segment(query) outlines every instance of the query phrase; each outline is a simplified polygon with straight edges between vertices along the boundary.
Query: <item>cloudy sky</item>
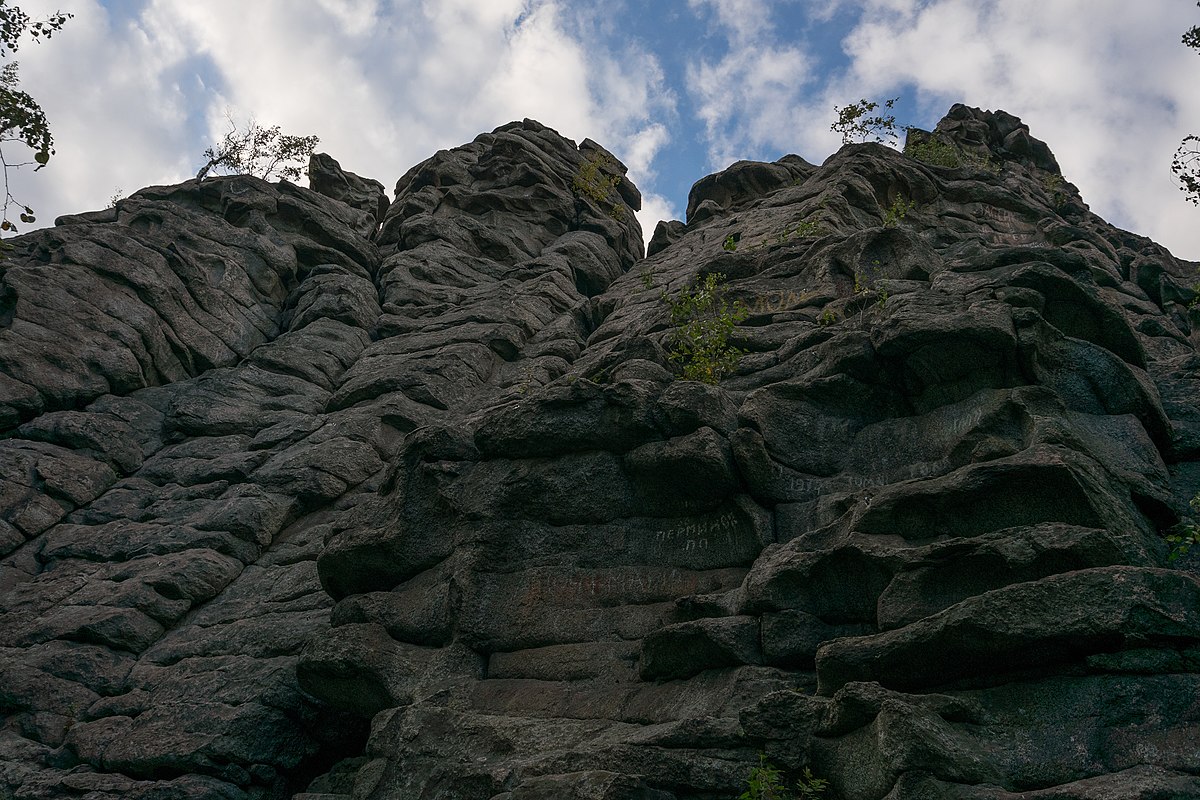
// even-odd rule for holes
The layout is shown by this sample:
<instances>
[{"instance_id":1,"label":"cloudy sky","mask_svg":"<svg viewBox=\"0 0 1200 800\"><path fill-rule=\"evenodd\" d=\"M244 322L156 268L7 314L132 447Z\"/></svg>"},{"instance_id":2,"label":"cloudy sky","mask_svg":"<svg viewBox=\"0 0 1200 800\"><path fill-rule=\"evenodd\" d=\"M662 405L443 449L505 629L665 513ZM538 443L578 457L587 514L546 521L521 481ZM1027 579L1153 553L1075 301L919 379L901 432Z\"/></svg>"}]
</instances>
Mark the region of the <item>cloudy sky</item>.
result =
<instances>
[{"instance_id":1,"label":"cloudy sky","mask_svg":"<svg viewBox=\"0 0 1200 800\"><path fill-rule=\"evenodd\" d=\"M115 194L195 176L203 150L223 136L229 113L296 134L320 136L320 146L350 170L379 180L389 188L414 163L514 119L533 117L577 141L591 136L622 158L646 199L641 222L649 235L658 219L681 218L692 182L741 158L773 161L790 151L819 164L841 144L829 128L837 104L899 95L898 120L930 129L955 101L1014 113L1048 144L1094 211L1120 226L1156 239L1184 258L1200 260L1200 210L1187 203L1169 173L1170 157L1186 133L1200 133L1200 55L1179 43L1182 32L1200 20L1193 0L708 0L26 0L18 4L36 17L61 8L76 15L49 43L23 45L17 54L23 88L41 103L51 122L58 152L43 171L16 170L10 190L46 224L57 215L106 207Z\"/></svg>"}]
</instances>

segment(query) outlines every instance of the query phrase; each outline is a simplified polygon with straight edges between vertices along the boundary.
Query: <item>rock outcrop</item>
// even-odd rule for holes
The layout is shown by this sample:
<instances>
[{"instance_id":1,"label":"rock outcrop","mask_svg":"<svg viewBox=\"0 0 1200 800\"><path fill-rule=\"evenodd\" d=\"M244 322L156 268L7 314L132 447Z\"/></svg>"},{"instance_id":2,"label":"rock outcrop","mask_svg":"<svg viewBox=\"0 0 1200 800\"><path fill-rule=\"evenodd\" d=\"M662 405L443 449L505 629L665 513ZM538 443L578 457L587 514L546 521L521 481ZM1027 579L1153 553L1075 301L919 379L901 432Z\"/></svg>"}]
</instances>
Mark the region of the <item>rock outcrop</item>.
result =
<instances>
[{"instance_id":1,"label":"rock outcrop","mask_svg":"<svg viewBox=\"0 0 1200 800\"><path fill-rule=\"evenodd\" d=\"M773 164L740 162L695 184L684 221L661 223L643 260L638 194L615 157L590 140L577 145L526 119L414 166L388 204L381 186L315 156L310 189L238 176L145 189L105 210L12 240L0 285L0 799L62 798L632 800L736 797L762 754L794 780L808 767L834 800L1159 800L1200 796L1200 584L1195 554L1170 562L1164 537L1200 490L1200 362L1195 265L1091 215L1047 148L1016 117L958 106L921 141L944 157L920 160L875 144L848 145L818 167L790 155ZM718 386L675 379L670 313L661 299L714 272L749 310L730 341L745 354Z\"/></svg>"}]
</instances>

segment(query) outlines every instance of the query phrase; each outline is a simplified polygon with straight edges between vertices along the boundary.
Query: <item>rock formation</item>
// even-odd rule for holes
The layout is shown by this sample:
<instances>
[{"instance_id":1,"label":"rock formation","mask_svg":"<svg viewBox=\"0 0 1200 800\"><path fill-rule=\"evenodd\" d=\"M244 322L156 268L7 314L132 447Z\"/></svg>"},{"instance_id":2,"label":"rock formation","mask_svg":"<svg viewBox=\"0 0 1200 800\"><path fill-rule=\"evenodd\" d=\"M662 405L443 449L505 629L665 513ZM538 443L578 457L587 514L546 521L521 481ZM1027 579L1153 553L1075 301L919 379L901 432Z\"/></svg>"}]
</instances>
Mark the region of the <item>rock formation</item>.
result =
<instances>
[{"instance_id":1,"label":"rock formation","mask_svg":"<svg viewBox=\"0 0 1200 800\"><path fill-rule=\"evenodd\" d=\"M1200 584L1195 553L1170 563L1164 537L1200 490L1200 362L1195 265L1090 213L1046 146L1012 115L957 106L921 141L944 157L920 160L875 144L847 145L818 168L793 155L771 164L740 162L695 184L685 220L661 223L643 260L638 193L615 157L588 139L578 146L528 119L437 154L401 177L390 205L380 184L344 172L328 155L313 158L310 189L238 176L143 189L106 211L72 216L10 242L0 285L0 800L221 799L695 800L737 797L762 754L794 783L806 769L830 782L825 800L1165 800L1200 796ZM712 272L750 309L730 342L746 353L718 386L676 379L668 298Z\"/></svg>"}]
</instances>

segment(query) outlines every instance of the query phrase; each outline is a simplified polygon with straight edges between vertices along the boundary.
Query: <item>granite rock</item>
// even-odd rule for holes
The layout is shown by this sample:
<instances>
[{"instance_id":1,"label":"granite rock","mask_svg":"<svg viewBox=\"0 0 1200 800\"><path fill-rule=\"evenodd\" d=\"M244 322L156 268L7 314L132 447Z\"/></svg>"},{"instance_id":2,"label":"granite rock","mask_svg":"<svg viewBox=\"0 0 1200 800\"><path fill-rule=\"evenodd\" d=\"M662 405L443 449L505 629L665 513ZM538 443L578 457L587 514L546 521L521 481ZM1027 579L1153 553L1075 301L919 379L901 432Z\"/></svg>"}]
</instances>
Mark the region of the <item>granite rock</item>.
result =
<instances>
[{"instance_id":1,"label":"granite rock","mask_svg":"<svg viewBox=\"0 0 1200 800\"><path fill-rule=\"evenodd\" d=\"M422 162L400 178L390 204L381 185L314 155L308 188L238 176L143 189L106 211L61 218L57 227L17 237L0 273L0 798L366 799L408 796L495 800L712 800L740 795L761 753L795 780L805 768L829 780L832 800L1146 800L1200 796L1196 774L1200 679L1200 568L1195 554L1169 563L1165 534L1200 490L1200 319L1192 301L1198 266L1092 215L1045 146L1015 116L956 105L929 136L956 150L958 165L928 164L877 144L847 145L818 167L792 155L770 164L740 162L695 184L684 221L661 222L643 258L639 194L614 156L590 139L577 144L532 120L511 123ZM678 380L666 293L716 271L751 312L730 339L745 354L718 386Z\"/></svg>"}]
</instances>

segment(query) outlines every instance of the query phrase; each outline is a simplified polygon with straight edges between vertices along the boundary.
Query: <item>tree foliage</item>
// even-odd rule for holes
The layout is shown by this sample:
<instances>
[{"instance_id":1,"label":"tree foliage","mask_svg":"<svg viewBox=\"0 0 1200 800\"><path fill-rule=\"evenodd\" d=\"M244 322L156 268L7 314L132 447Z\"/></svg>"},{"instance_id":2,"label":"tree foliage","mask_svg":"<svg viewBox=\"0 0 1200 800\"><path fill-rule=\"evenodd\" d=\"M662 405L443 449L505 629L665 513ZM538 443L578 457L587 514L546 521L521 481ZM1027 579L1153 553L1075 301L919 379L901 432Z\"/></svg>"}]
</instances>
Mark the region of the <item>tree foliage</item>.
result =
<instances>
[{"instance_id":1,"label":"tree foliage","mask_svg":"<svg viewBox=\"0 0 1200 800\"><path fill-rule=\"evenodd\" d=\"M231 115L227 115L230 127L220 143L205 150L203 156L207 161L197 174L197 179L202 179L212 172L216 174L244 174L268 180L275 178L298 181L319 141L318 136L298 136L282 134L278 125L267 128L260 126L252 117L244 129L240 128Z\"/></svg>"},{"instance_id":2,"label":"tree foliage","mask_svg":"<svg viewBox=\"0 0 1200 800\"><path fill-rule=\"evenodd\" d=\"M1182 41L1184 45L1195 49L1200 50L1200 26L1194 26L1183 34ZM1200 1L1196 4L1200 8Z\"/></svg>"},{"instance_id":3,"label":"tree foliage","mask_svg":"<svg viewBox=\"0 0 1200 800\"><path fill-rule=\"evenodd\" d=\"M868 116L881 107L878 103L863 99L856 103L851 103L844 107L833 106L839 117L831 126L831 131L841 134L843 143L865 142L872 138L879 143L890 142L894 144L898 142L898 135L895 115L882 111L872 116ZM889 112L900 97L885 100L881 108Z\"/></svg>"},{"instance_id":4,"label":"tree foliage","mask_svg":"<svg viewBox=\"0 0 1200 800\"><path fill-rule=\"evenodd\" d=\"M1172 160L1171 169L1180 183L1180 187L1188 201L1200 206L1200 136L1192 134L1184 137L1176 151ZM1200 26L1194 26L1183 34L1181 43L1200 52ZM1196 4L1200 8L1200 1Z\"/></svg>"},{"instance_id":5,"label":"tree foliage","mask_svg":"<svg viewBox=\"0 0 1200 800\"><path fill-rule=\"evenodd\" d=\"M1171 168L1179 182L1181 190L1185 193L1187 200L1196 205L1200 205L1200 136L1192 135L1186 135L1173 156Z\"/></svg>"},{"instance_id":6,"label":"tree foliage","mask_svg":"<svg viewBox=\"0 0 1200 800\"><path fill-rule=\"evenodd\" d=\"M12 61L0 66L0 165L3 169L4 191L3 211L0 215L0 231L16 231L16 226L8 217L9 208L14 205L20 209L19 220L25 223L35 222L33 209L16 201L9 188L9 169L36 164L34 172L46 165L54 153L53 140L48 121L41 107L30 95L19 88L18 62ZM43 19L35 20L19 7L8 5L8 0L0 0L0 57L6 58L17 52L23 38L28 34L35 43L47 39L60 30L73 15L57 11ZM4 144L16 143L32 151L31 161L10 161L11 149L5 153Z\"/></svg>"}]
</instances>

